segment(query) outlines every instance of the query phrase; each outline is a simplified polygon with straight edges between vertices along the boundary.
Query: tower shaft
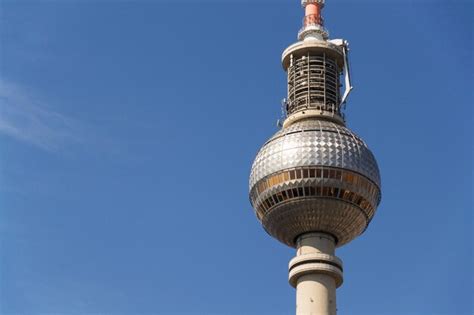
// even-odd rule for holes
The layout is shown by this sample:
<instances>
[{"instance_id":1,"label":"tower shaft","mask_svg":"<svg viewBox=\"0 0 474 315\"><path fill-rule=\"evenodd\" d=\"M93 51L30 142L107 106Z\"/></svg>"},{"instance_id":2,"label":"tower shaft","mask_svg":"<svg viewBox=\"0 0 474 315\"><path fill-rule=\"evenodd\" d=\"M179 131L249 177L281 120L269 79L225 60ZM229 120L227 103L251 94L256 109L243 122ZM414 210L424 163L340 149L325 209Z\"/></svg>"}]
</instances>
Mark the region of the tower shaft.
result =
<instances>
[{"instance_id":1,"label":"tower shaft","mask_svg":"<svg viewBox=\"0 0 474 315\"><path fill-rule=\"evenodd\" d=\"M296 257L291 260L289 264L289 281L296 289L296 315L336 315L336 288L340 286L343 280L342 271L342 263L340 259L335 256L335 239L330 235L323 233L306 233L299 237L297 241L297 252Z\"/></svg>"}]
</instances>

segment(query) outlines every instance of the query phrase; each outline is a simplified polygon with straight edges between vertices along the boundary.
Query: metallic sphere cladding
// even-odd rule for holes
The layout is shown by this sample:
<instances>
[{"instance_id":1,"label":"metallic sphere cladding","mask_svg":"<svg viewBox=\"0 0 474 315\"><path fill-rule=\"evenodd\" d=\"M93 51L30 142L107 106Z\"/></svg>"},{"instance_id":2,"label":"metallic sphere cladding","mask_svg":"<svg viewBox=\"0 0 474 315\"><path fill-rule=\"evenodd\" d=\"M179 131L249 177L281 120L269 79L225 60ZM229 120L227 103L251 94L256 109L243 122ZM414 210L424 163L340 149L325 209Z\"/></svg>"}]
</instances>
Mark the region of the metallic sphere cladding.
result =
<instances>
[{"instance_id":1,"label":"metallic sphere cladding","mask_svg":"<svg viewBox=\"0 0 474 315\"><path fill-rule=\"evenodd\" d=\"M341 246L351 241L365 230L374 215L381 198L379 170L375 158L364 142L349 129L339 124L324 119L308 119L298 121L280 130L262 146L253 164L249 181L250 199L258 217L267 233L293 248L298 236L308 232L323 232L333 235L337 241L337 246Z\"/></svg>"}]
</instances>

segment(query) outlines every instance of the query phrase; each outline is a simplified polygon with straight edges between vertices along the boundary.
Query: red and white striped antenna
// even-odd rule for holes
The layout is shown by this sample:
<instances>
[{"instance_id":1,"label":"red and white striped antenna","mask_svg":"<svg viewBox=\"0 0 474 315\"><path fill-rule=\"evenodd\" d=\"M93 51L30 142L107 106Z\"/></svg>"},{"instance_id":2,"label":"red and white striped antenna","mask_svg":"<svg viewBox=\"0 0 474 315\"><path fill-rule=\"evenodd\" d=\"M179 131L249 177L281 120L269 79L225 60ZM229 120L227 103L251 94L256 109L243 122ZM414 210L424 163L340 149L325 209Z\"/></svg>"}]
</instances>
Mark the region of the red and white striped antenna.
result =
<instances>
[{"instance_id":1,"label":"red and white striped antenna","mask_svg":"<svg viewBox=\"0 0 474 315\"><path fill-rule=\"evenodd\" d=\"M299 31L298 38L301 40L309 39L313 39L326 40L329 35L327 31L324 27L324 20L322 17L322 10L325 4L325 0L302 0L301 3L305 11L305 16L303 20L303 28Z\"/></svg>"}]
</instances>

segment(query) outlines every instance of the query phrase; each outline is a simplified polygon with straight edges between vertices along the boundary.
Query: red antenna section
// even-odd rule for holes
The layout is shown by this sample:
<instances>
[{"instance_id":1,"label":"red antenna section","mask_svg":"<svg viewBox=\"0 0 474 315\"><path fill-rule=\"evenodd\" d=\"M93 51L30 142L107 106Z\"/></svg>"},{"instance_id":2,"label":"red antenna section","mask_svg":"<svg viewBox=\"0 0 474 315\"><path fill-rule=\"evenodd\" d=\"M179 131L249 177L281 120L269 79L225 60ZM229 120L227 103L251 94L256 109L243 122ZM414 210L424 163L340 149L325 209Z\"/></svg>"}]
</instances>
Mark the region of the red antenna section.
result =
<instances>
[{"instance_id":1,"label":"red antenna section","mask_svg":"<svg viewBox=\"0 0 474 315\"><path fill-rule=\"evenodd\" d=\"M323 26L323 19L321 15L321 12L324 5L324 1L303 1L303 5L305 6L305 15L303 23L304 26L313 25L317 24Z\"/></svg>"},{"instance_id":2,"label":"red antenna section","mask_svg":"<svg viewBox=\"0 0 474 315\"><path fill-rule=\"evenodd\" d=\"M328 34L324 27L324 21L322 17L322 10L324 6L325 0L302 0L301 3L305 10L305 16L303 20L303 26L299 33L298 38L302 40L309 38L324 40L328 39Z\"/></svg>"}]
</instances>

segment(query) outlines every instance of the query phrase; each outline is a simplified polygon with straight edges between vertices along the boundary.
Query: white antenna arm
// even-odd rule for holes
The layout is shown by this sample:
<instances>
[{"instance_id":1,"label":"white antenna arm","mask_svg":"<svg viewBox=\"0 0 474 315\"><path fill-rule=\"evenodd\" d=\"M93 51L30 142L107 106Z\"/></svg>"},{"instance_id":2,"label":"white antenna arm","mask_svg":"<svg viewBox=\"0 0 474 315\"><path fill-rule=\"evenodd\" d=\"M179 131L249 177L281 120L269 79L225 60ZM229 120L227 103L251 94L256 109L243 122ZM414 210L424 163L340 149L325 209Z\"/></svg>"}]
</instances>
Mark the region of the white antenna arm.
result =
<instances>
[{"instance_id":1,"label":"white antenna arm","mask_svg":"<svg viewBox=\"0 0 474 315\"><path fill-rule=\"evenodd\" d=\"M348 46L348 42L344 40L344 44L342 45L344 58L344 63L345 83L345 90L343 96L341 100L341 105L342 105L346 102L347 98L351 91L352 91L353 87L351 84L350 69L349 65L348 52L349 51Z\"/></svg>"}]
</instances>

